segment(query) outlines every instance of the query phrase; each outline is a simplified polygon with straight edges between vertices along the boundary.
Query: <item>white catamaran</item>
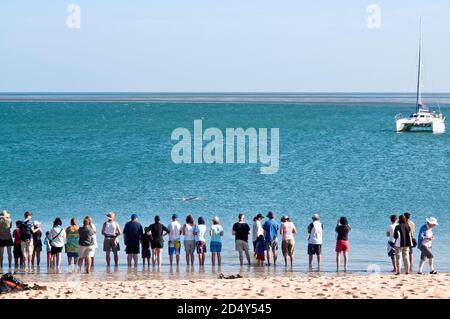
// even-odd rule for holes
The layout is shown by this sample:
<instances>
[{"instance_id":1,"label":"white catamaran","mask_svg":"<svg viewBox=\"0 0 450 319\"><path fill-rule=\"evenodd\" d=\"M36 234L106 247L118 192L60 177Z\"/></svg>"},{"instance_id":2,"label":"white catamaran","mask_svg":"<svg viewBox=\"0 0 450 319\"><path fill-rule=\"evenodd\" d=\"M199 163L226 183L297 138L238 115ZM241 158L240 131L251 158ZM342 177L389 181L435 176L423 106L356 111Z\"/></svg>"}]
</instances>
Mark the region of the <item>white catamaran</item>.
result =
<instances>
[{"instance_id":1,"label":"white catamaran","mask_svg":"<svg viewBox=\"0 0 450 319\"><path fill-rule=\"evenodd\" d=\"M416 112L412 114L408 117L402 117L401 113L396 115L396 132L406 132L410 131L415 128L423 130L424 129L430 129L431 127L433 133L445 133L445 118L441 112L434 112L430 111L428 107L422 103L421 73L422 37L422 24L420 28L419 53L418 78L417 83L416 106Z\"/></svg>"}]
</instances>

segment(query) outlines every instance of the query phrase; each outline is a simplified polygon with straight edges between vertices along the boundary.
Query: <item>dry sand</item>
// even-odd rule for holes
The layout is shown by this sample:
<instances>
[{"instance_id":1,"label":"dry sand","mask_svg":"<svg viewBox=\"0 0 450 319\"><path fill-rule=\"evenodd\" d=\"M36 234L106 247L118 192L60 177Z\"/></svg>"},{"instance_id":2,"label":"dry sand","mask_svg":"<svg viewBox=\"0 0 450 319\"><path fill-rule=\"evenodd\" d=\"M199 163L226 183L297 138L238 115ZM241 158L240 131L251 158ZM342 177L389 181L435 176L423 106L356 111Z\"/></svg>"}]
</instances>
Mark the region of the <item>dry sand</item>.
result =
<instances>
[{"instance_id":1,"label":"dry sand","mask_svg":"<svg viewBox=\"0 0 450 319\"><path fill-rule=\"evenodd\" d=\"M416 274L396 276L387 274L377 275L352 274L344 275L302 274L288 277L269 276L260 278L223 279L174 279L159 280L151 279L145 280L111 281L87 281L83 278L78 281L50 282L41 281L39 285L46 286L46 290L32 290L0 295L0 299L25 298L47 299L88 298L134 298L180 298L184 299L203 298L230 298L234 299L283 298L359 298L450 298L450 274L426 275L421 276Z\"/></svg>"}]
</instances>

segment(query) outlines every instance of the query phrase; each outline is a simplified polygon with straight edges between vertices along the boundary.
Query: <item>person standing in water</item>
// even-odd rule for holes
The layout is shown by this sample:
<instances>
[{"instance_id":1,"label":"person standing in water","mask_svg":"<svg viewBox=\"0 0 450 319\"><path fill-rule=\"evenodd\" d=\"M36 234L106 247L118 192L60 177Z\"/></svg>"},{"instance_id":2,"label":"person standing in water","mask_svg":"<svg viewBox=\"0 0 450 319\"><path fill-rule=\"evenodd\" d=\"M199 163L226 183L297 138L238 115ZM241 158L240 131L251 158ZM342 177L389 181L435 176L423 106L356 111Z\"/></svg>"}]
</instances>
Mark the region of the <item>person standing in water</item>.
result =
<instances>
[{"instance_id":1,"label":"person standing in water","mask_svg":"<svg viewBox=\"0 0 450 319\"><path fill-rule=\"evenodd\" d=\"M256 251L256 244L260 235L262 235L264 238L264 230L261 223L262 219L264 218L262 214L258 213L254 218L253 220L252 229L251 234L252 232L252 237L254 256L256 257L257 252Z\"/></svg>"},{"instance_id":2,"label":"person standing in water","mask_svg":"<svg viewBox=\"0 0 450 319\"><path fill-rule=\"evenodd\" d=\"M248 224L244 221L245 215L241 212L238 216L239 221L233 225L232 235L235 236L235 248L237 252L238 250L239 255L240 265L243 266L243 253L245 253L247 260L249 266L251 264L250 259L248 241L248 237L250 232L250 228Z\"/></svg>"},{"instance_id":3,"label":"person standing in water","mask_svg":"<svg viewBox=\"0 0 450 319\"><path fill-rule=\"evenodd\" d=\"M270 266L270 252L272 251L274 266L276 266L277 259L278 255L278 242L277 235L280 228L279 224L275 221L275 215L273 212L269 212L267 216L268 220L264 224L263 226L266 245L267 265Z\"/></svg>"},{"instance_id":4,"label":"person standing in water","mask_svg":"<svg viewBox=\"0 0 450 319\"><path fill-rule=\"evenodd\" d=\"M66 228L66 252L68 260L68 264L69 268L71 268L73 263L75 268L78 263L78 257L79 235L79 231L78 233L79 228L77 224L77 222L75 218L70 219L70 224L71 225Z\"/></svg>"},{"instance_id":5,"label":"person standing in water","mask_svg":"<svg viewBox=\"0 0 450 319\"><path fill-rule=\"evenodd\" d=\"M320 218L318 214L314 214L312 217L312 223L308 227L308 232L309 236L308 241L309 269L312 270L312 264L314 255L318 256L317 257L318 271L320 271L321 261L321 257L323 237L323 225L320 221Z\"/></svg>"},{"instance_id":6,"label":"person standing in water","mask_svg":"<svg viewBox=\"0 0 450 319\"><path fill-rule=\"evenodd\" d=\"M217 263L220 268L221 264L221 255L222 245L221 238L224 234L224 232L223 228L220 224L219 216L215 216L212 221L212 225L210 231L211 240L210 244L211 260L213 268L215 265L215 260L217 256Z\"/></svg>"},{"instance_id":7,"label":"person standing in water","mask_svg":"<svg viewBox=\"0 0 450 319\"><path fill-rule=\"evenodd\" d=\"M437 272L434 268L434 257L432 253L432 242L434 241L433 228L438 225L437 218L431 217L426 219L426 224L421 227L419 232L418 239L418 247L421 252L418 274L423 275L423 267L427 258L429 263L430 269L430 274L437 274Z\"/></svg>"},{"instance_id":8,"label":"person standing in water","mask_svg":"<svg viewBox=\"0 0 450 319\"><path fill-rule=\"evenodd\" d=\"M4 251L6 247L8 259L8 266L10 270L12 267L12 251L11 247L14 245L11 232L12 226L12 220L9 213L5 210L0 213L0 270L3 266L3 261Z\"/></svg>"},{"instance_id":9,"label":"person standing in water","mask_svg":"<svg viewBox=\"0 0 450 319\"><path fill-rule=\"evenodd\" d=\"M291 269L293 266L294 255L295 241L294 236L297 232L296 228L292 221L291 221L289 216L283 216L280 231L281 236L282 234L282 252L284 259L286 268L288 264L288 257L289 255Z\"/></svg>"},{"instance_id":10,"label":"person standing in water","mask_svg":"<svg viewBox=\"0 0 450 319\"><path fill-rule=\"evenodd\" d=\"M206 245L206 241L205 237L207 230L205 223L205 221L203 217L199 217L198 219L198 223L195 228L194 232L196 247L197 252L199 261L199 266L204 266L205 258L206 250L207 252Z\"/></svg>"},{"instance_id":11,"label":"person standing in water","mask_svg":"<svg viewBox=\"0 0 450 319\"><path fill-rule=\"evenodd\" d=\"M150 225L149 229L151 233L151 237L152 259L152 266L155 266L155 264L160 267L162 262L161 259L162 252L164 240L163 237L170 233L167 227L160 223L160 217L155 215L154 219L155 223Z\"/></svg>"},{"instance_id":12,"label":"person standing in water","mask_svg":"<svg viewBox=\"0 0 450 319\"><path fill-rule=\"evenodd\" d=\"M340 269L340 255L342 252L344 259L344 272L348 272L348 255L350 247L348 237L349 231L350 233L351 228L346 217L341 217L337 222L335 230L337 234L336 247L336 268L338 273Z\"/></svg>"},{"instance_id":13,"label":"person standing in water","mask_svg":"<svg viewBox=\"0 0 450 319\"><path fill-rule=\"evenodd\" d=\"M170 266L172 266L173 262L173 256L175 255L176 262L177 268L179 265L180 260L181 240L181 229L182 227L178 220L177 221L178 217L176 213L172 215L172 220L168 226L169 232L169 237L168 250Z\"/></svg>"},{"instance_id":14,"label":"person standing in water","mask_svg":"<svg viewBox=\"0 0 450 319\"><path fill-rule=\"evenodd\" d=\"M120 226L115 220L115 213L110 211L107 215L107 221L103 224L102 229L102 234L104 237L103 250L106 254L106 266L110 267L111 258L110 255L112 251L114 260L114 265L117 269L118 265L118 253L120 250L120 246L118 238L121 235Z\"/></svg>"},{"instance_id":15,"label":"person standing in water","mask_svg":"<svg viewBox=\"0 0 450 319\"><path fill-rule=\"evenodd\" d=\"M131 221L127 222L124 227L123 232L125 247L126 245L127 263L128 267L131 267L132 259L134 262L134 267L137 267L138 263L138 257L140 249L140 242L143 231L142 225L139 222L139 216L136 214L131 214Z\"/></svg>"},{"instance_id":16,"label":"person standing in water","mask_svg":"<svg viewBox=\"0 0 450 319\"><path fill-rule=\"evenodd\" d=\"M186 256L186 265L189 266L189 265L193 266L194 264L195 241L194 232L194 226L195 228L194 220L192 215L188 215L186 218L186 222L182 227L182 234L184 237L184 244Z\"/></svg>"}]
</instances>

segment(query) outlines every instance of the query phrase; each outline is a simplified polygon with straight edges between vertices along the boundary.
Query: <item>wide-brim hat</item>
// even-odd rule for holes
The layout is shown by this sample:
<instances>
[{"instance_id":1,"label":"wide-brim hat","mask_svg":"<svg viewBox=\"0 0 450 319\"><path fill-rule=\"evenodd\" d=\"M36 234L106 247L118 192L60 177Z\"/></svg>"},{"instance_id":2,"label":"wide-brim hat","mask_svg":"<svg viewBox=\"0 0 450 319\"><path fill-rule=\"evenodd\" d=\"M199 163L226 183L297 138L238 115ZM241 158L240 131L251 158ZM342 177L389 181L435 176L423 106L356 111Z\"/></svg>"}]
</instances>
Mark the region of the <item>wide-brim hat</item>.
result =
<instances>
[{"instance_id":1,"label":"wide-brim hat","mask_svg":"<svg viewBox=\"0 0 450 319\"><path fill-rule=\"evenodd\" d=\"M426 222L429 224L434 225L439 225L436 218L432 217L428 217L430 218L426 218Z\"/></svg>"},{"instance_id":2,"label":"wide-brim hat","mask_svg":"<svg viewBox=\"0 0 450 319\"><path fill-rule=\"evenodd\" d=\"M115 213L113 212L108 212L110 213L106 214L107 217L113 219L115 218Z\"/></svg>"}]
</instances>

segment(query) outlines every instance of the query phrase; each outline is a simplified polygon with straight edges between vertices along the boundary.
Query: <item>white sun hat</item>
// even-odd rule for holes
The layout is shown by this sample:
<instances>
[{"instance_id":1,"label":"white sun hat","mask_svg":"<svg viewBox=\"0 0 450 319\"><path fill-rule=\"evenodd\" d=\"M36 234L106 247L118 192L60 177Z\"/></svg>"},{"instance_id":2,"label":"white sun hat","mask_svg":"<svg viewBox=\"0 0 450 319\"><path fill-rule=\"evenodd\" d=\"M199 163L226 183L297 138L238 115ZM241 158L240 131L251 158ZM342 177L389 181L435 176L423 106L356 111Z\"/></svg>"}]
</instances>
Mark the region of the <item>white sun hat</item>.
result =
<instances>
[{"instance_id":1,"label":"white sun hat","mask_svg":"<svg viewBox=\"0 0 450 319\"><path fill-rule=\"evenodd\" d=\"M426 218L426 222L432 225L439 225L436 218L434 217L428 217L430 218Z\"/></svg>"}]
</instances>

